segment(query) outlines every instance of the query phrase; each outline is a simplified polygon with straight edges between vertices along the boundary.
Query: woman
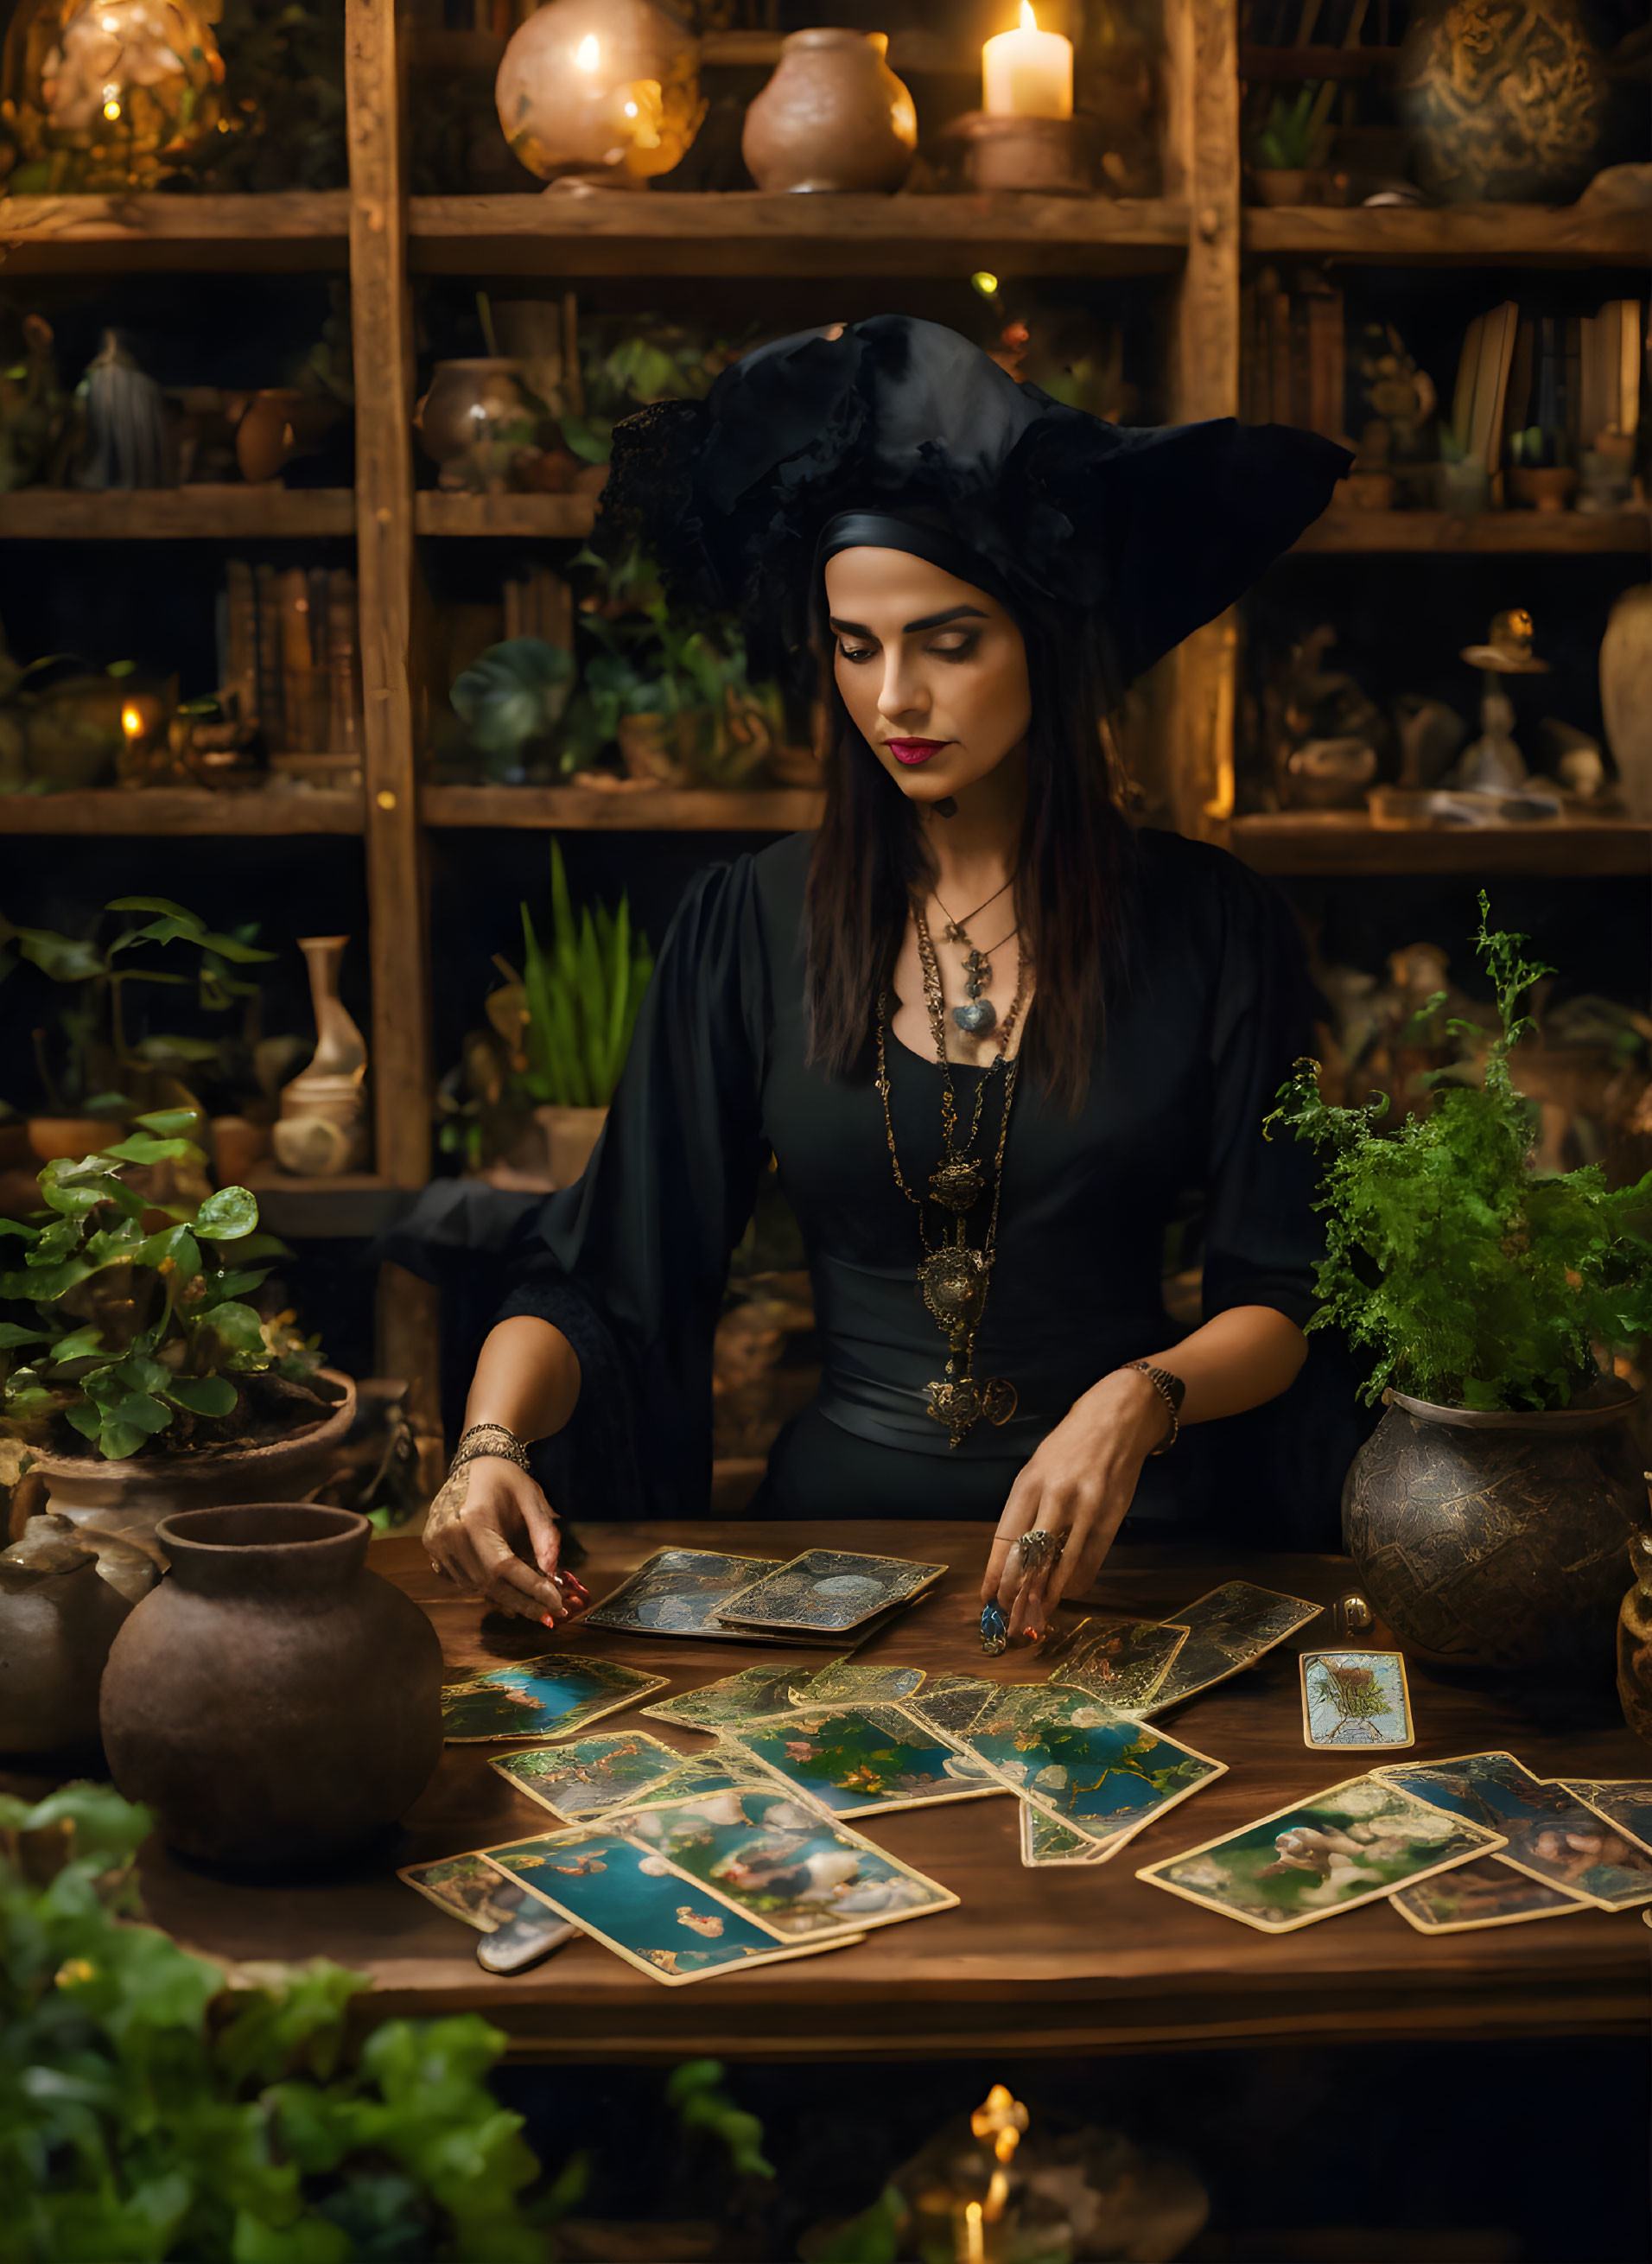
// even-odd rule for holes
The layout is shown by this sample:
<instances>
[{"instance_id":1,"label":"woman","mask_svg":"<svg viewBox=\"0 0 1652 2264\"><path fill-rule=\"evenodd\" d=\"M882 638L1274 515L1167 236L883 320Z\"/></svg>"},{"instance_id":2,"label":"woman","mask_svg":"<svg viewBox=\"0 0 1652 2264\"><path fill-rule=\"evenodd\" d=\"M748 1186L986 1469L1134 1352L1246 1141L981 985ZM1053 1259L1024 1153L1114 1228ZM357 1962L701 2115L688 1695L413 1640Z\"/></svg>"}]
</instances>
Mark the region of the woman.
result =
<instances>
[{"instance_id":1,"label":"woman","mask_svg":"<svg viewBox=\"0 0 1652 2264\"><path fill-rule=\"evenodd\" d=\"M1164 834L1134 836L1110 796L1098 723L1122 685L1228 603L1322 511L1349 459L1314 435L1228 423L1128 433L1052 403L949 331L901 317L769 346L724 374L704 403L664 403L620 427L602 525L611 542L644 541L676 591L744 607L757 657L782 667L822 654L835 727L822 828L703 874L668 936L603 1143L581 1184L547 1203L525 1237L517 1285L482 1350L459 1452L425 1533L438 1567L504 1609L555 1622L567 1614L552 1508L655 1517L706 1513L713 1336L731 1253L772 1162L803 1229L825 1357L819 1397L778 1440L755 1515L994 1518L998 1527L982 1593L1018 1635L1092 1579L1129 1507L1174 1508L1142 1476L1185 1427L1233 1416L1284 1391L1302 1363L1313 1244L1303 1166L1261 1123L1307 1030L1300 961L1281 909L1233 860ZM1192 1188L1205 1200L1204 1324L1176 1342L1159 1292L1164 1230ZM528 1467L533 1440L546 1441L549 1500Z\"/></svg>"}]
</instances>

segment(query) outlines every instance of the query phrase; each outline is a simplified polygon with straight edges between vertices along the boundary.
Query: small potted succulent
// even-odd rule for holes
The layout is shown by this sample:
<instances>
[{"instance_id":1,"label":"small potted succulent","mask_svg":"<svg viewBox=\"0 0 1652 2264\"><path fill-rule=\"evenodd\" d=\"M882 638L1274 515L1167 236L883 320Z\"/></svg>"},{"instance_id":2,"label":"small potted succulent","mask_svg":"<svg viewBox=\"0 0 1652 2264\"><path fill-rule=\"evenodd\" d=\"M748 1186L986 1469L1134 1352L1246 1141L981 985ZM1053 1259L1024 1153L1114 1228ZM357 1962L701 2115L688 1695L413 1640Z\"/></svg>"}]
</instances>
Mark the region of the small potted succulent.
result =
<instances>
[{"instance_id":1,"label":"small potted succulent","mask_svg":"<svg viewBox=\"0 0 1652 2264\"><path fill-rule=\"evenodd\" d=\"M1366 1396L1387 1411L1350 1471L1344 1497L1344 1535L1373 1605L1410 1649L1445 1663L1483 1666L1602 1665L1610 1657L1630 1531L1644 1519L1645 1498L1627 1428L1638 1396L1612 1371L1612 1354L1652 1331L1652 1178L1612 1191L1599 1166L1547 1172L1532 1162L1535 1111L1515 1085L1515 1049L1534 1026L1518 1012L1522 997L1548 969L1525 958L1520 935L1489 932L1485 896L1475 944L1494 986L1499 1022L1477 1083L1450 1069L1434 1073L1431 1111L1385 1131L1386 1095L1357 1108L1330 1106L1319 1093L1314 1063L1301 1063L1274 1118L1326 1153L1320 1207L1327 1232L1313 1327L1337 1326L1375 1359ZM1470 1040L1483 1034L1456 1021L1448 1027Z\"/></svg>"},{"instance_id":2,"label":"small potted succulent","mask_svg":"<svg viewBox=\"0 0 1652 2264\"><path fill-rule=\"evenodd\" d=\"M301 1498L323 1478L354 1415L355 1387L295 1332L291 1313L271 1319L249 1303L285 1246L258 1229L257 1200L247 1187L226 1186L199 1201L163 1199L156 1183L175 1166L200 1167L195 1110L149 1112L127 1137L92 1154L48 1162L38 1176L42 1209L30 1221L0 1219L0 1245L16 1252L0 1278L0 1432L47 1481L52 1509L109 1527L145 1529L170 1510Z\"/></svg>"},{"instance_id":3,"label":"small potted succulent","mask_svg":"<svg viewBox=\"0 0 1652 2264\"><path fill-rule=\"evenodd\" d=\"M1315 192L1323 185L1315 169L1322 161L1336 82L1302 83L1293 98L1282 91L1273 97L1265 123L1252 142L1250 173L1257 200L1266 207L1298 206L1320 200Z\"/></svg>"}]
</instances>

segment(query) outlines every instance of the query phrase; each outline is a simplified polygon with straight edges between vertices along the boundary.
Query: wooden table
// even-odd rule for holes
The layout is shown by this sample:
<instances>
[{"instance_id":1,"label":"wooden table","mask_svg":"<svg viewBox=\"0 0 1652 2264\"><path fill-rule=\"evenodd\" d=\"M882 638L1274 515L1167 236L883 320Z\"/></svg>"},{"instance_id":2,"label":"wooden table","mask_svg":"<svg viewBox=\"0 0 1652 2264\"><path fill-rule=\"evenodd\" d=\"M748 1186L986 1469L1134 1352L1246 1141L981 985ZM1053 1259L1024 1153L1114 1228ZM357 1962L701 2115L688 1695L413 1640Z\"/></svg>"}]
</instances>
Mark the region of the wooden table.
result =
<instances>
[{"instance_id":1,"label":"wooden table","mask_svg":"<svg viewBox=\"0 0 1652 2264\"><path fill-rule=\"evenodd\" d=\"M269 1888L215 1883L152 1853L143 1876L149 1914L187 1944L238 1959L333 1957L375 1975L375 2015L478 2009L504 2029L519 2057L588 2061L712 2054L769 2059L1099 2052L1280 2041L1630 2033L1648 2021L1648 1935L1638 1912L1582 1915L1460 1935L1422 1937L1384 1903L1280 1937L1267 1937L1138 1882L1134 1871L1358 1770L1302 1746L1295 1648L1331 1639L1325 1618L1253 1669L1185 1703L1165 1724L1230 1769L1097 1870L1025 1869L1019 1864L1015 1800L973 1801L859 1820L879 1843L958 1892L960 1907L873 1933L860 1947L670 1991L583 1939L525 1977L495 1979L474 1963L475 1936L385 1873L339 1884ZM951 1565L936 1591L865 1647L861 1658L1023 1680L1036 1673L1025 1653L983 1662L974 1629L989 1528L974 1524L768 1526L743 1522L592 1527L583 1578L599 1597L657 1547L676 1542L784 1556L816 1544L880 1549ZM1507 1746L1541 1775L1634 1776L1652 1773L1647 1752L1621 1727L1566 1738L1540 1735L1490 1694L1412 1668L1417 1760ZM1099 1605L1158 1617L1233 1576L1328 1601L1351 1584L1344 1559L1140 1548L1119 1550L1097 1585ZM405 1861L422 1861L560 1827L486 1766L504 1746L453 1745L409 1819ZM433 1576L419 1542L376 1545L372 1561L428 1609L455 1676L547 1649L544 1629L482 1616ZM562 1642L667 1673L677 1691L786 1652L589 1631ZM616 1714L601 1729L635 1723L688 1751L706 1749L702 1736Z\"/></svg>"}]
</instances>

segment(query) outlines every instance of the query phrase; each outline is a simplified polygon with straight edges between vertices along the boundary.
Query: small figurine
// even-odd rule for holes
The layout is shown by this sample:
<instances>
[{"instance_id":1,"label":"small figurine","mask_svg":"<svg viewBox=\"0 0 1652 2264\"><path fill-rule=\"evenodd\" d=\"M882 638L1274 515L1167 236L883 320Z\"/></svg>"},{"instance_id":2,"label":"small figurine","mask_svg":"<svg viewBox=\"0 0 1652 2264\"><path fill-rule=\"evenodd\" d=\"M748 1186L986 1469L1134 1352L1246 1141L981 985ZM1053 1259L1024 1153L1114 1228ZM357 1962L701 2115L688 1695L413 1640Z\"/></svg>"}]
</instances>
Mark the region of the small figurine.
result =
<instances>
[{"instance_id":1,"label":"small figurine","mask_svg":"<svg viewBox=\"0 0 1652 2264\"><path fill-rule=\"evenodd\" d=\"M1534 656L1534 629L1530 613L1518 609L1500 613L1493 618L1486 642L1462 649L1461 658L1482 670L1481 736L1464 751L1448 782L1462 791L1501 795L1520 792L1529 777L1526 764L1512 737L1516 713L1499 680L1503 675L1547 673L1550 664Z\"/></svg>"},{"instance_id":2,"label":"small figurine","mask_svg":"<svg viewBox=\"0 0 1652 2264\"><path fill-rule=\"evenodd\" d=\"M31 312L21 318L25 351L22 359L0 371L0 492L10 492L36 483L61 485L73 444L74 410L71 399L61 379L53 355L54 332L43 317Z\"/></svg>"},{"instance_id":3,"label":"small figurine","mask_svg":"<svg viewBox=\"0 0 1652 2264\"><path fill-rule=\"evenodd\" d=\"M82 377L76 398L84 406L91 453L76 480L81 489L98 491L170 487L176 483L162 389L156 381L143 373L119 331L105 330L98 351Z\"/></svg>"},{"instance_id":4,"label":"small figurine","mask_svg":"<svg viewBox=\"0 0 1652 2264\"><path fill-rule=\"evenodd\" d=\"M982 1607L980 1622L980 1635L982 1651L988 1657L1001 1656L1008 1645L1008 1622L1001 1607L995 1602L989 1602Z\"/></svg>"},{"instance_id":5,"label":"small figurine","mask_svg":"<svg viewBox=\"0 0 1652 2264\"><path fill-rule=\"evenodd\" d=\"M1617 1646L1617 1688L1627 1724L1641 1741L1652 1746L1652 1531L1638 1530L1629 1538L1628 1551L1635 1584L1627 1593L1620 1607ZM1648 1484L1652 1485L1652 1473L1647 1473Z\"/></svg>"}]
</instances>

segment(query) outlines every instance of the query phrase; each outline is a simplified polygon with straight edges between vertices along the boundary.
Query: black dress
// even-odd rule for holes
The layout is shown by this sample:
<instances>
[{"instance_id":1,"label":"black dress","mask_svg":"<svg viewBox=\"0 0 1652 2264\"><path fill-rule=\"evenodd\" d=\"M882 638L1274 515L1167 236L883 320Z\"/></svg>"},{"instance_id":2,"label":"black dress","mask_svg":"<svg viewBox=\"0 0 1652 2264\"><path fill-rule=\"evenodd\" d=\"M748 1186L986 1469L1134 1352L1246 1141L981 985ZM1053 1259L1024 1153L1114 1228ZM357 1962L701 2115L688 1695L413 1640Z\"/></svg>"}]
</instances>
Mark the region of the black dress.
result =
<instances>
[{"instance_id":1,"label":"black dress","mask_svg":"<svg viewBox=\"0 0 1652 2264\"><path fill-rule=\"evenodd\" d=\"M801 918L812 837L800 836L705 873L692 889L667 938L602 1143L582 1182L529 1212L447 1183L388 1252L423 1270L416 1244L492 1244L515 1282L495 1317L532 1313L555 1324L574 1344L583 1379L576 1417L540 1454L551 1499L574 1517L696 1517L708 1513L713 1341L729 1263L772 1157L806 1241L825 1364L818 1397L777 1444L754 1515L997 1518L1015 1472L1078 1396L1109 1369L1174 1341L1159 1288L1167 1223L1202 1201L1205 1314L1258 1303L1306 1321L1317 1245L1308 1157L1290 1138L1264 1139L1263 1119L1310 1032L1302 955L1286 910L1268 888L1223 852L1149 831L1138 838L1127 966L1110 1003L1082 1111L1071 1117L1020 1078L1005 1153L998 1246L975 1370L1013 1382L1019 1404L1001 1429L980 1422L956 1448L926 1409L924 1385L941 1374L946 1346L917 1289L917 1216L895 1184L880 1100L871 1081L834 1082L807 1063ZM1132 1517L1208 1517L1222 1474L1222 1424L1188 1433L1172 1455L1149 1462ZM905 1179L919 1186L939 1154L940 1069L890 1038L891 1118ZM954 1069L963 1102L984 1070Z\"/></svg>"}]
</instances>

